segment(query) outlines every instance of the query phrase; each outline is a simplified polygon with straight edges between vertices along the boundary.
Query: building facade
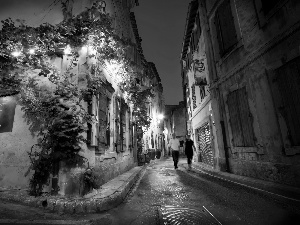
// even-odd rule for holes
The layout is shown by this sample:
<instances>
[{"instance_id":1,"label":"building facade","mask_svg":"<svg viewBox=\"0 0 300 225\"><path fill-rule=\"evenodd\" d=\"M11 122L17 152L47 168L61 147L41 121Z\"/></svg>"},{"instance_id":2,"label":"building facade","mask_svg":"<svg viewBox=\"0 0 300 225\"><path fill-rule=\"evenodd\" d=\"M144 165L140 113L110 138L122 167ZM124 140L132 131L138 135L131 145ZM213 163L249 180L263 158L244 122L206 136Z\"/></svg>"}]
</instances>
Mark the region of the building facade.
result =
<instances>
[{"instance_id":1,"label":"building facade","mask_svg":"<svg viewBox=\"0 0 300 225\"><path fill-rule=\"evenodd\" d=\"M172 137L172 134L176 134L175 135L181 142L185 141L185 137L187 133L186 118L186 108L183 100L177 105L166 105L165 110L165 122L164 120L165 125L164 134L165 134L166 144L167 145ZM180 154L183 154L183 150L182 148ZM166 149L168 149L168 154L170 154L169 150L166 146Z\"/></svg>"},{"instance_id":2,"label":"building facade","mask_svg":"<svg viewBox=\"0 0 300 225\"><path fill-rule=\"evenodd\" d=\"M154 96L151 100L148 105L148 113L151 120L150 126L148 130L144 133L143 140L144 146L143 153L147 153L150 159L154 160L159 158L164 155L165 149L165 138L163 133L164 129L165 104L164 102L163 89L161 82L161 80L155 65L153 62L147 62L147 68L148 78L142 80L143 86L148 87L153 87L152 92Z\"/></svg>"},{"instance_id":3,"label":"building facade","mask_svg":"<svg viewBox=\"0 0 300 225\"><path fill-rule=\"evenodd\" d=\"M68 168L61 164L58 176L58 183L61 195L77 195L81 193L81 188L76 176L84 171L86 167L92 167L97 177L97 183L100 185L137 165L137 147L136 143L137 129L134 125L132 116L133 106L126 98L126 94L118 84L116 73L116 69L113 65L107 64L98 65L93 56L92 50L88 48L79 49L77 66L71 70L75 75L77 85L84 86L87 81L85 77L85 73L94 73L93 69L87 70L85 64L100 66L102 79L101 90L97 95L92 95L81 104L90 114L94 116L95 121L87 124L88 130L83 135L87 140L87 144L82 144L80 154L85 157L86 162L83 168ZM26 188L33 171L29 170L30 162L28 155L37 142L37 137L31 135L28 124L23 120L24 114L17 100L16 93L9 93L1 90L0 103L0 143L1 147L0 152L1 157L0 166L0 186L6 188ZM134 64L142 79L143 77L145 60L141 48L141 40L138 34L134 14L130 12L131 8L139 4L137 1L124 0L88 1L83 0L81 1L68 1L67 12L60 9L53 10L53 17L63 19L67 16L79 14L87 8L97 5L97 13L108 13L113 19L113 27L116 35L130 41L132 47L127 51L127 56ZM52 62L60 72L67 69L69 57L65 54L62 58L57 58ZM160 88L160 95L157 96L157 102L162 105L159 99L162 95L162 88ZM47 77L43 77L41 82L48 84ZM56 23L61 21L53 21Z\"/></svg>"},{"instance_id":4,"label":"building facade","mask_svg":"<svg viewBox=\"0 0 300 225\"><path fill-rule=\"evenodd\" d=\"M299 170L300 162L299 145L300 137L298 92L299 88L299 70L300 2L291 0L283 1L272 1L258 0L252 1L234 0L218 0L212 1L198 0L200 19L206 47L206 55L209 73L209 81L213 119L216 131L215 139L217 148L215 148L215 168L236 174L300 187L300 175Z\"/></svg>"},{"instance_id":5,"label":"building facade","mask_svg":"<svg viewBox=\"0 0 300 225\"><path fill-rule=\"evenodd\" d=\"M200 9L198 1L192 1L189 6L181 55L182 81L184 92L184 98L186 103L187 117L187 134L191 136L197 147L197 152L196 161L211 168L214 168L216 163L215 160L217 155L216 144L214 141L215 130L211 104L211 96L209 86L210 77L209 72L210 74L207 58L207 44L205 40L205 34L200 16Z\"/></svg>"}]
</instances>

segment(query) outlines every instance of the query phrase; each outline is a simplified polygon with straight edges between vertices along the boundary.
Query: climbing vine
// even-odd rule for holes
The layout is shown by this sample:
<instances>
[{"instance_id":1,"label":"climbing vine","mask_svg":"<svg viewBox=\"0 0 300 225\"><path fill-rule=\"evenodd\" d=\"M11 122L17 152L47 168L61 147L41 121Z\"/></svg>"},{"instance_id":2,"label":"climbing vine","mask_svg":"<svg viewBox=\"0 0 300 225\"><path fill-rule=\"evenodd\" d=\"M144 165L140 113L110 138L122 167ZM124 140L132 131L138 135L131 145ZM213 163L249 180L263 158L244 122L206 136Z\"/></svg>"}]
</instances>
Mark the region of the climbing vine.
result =
<instances>
[{"instance_id":1,"label":"climbing vine","mask_svg":"<svg viewBox=\"0 0 300 225\"><path fill-rule=\"evenodd\" d=\"M95 4L77 16L72 16L66 13L66 7L63 3L64 14L68 15L64 21L56 25L45 23L37 27L31 27L24 23L18 24L9 18L2 21L2 29L0 33L0 90L6 90L8 94L19 93L19 102L24 112L24 117L32 134L38 135L38 143L39 151L29 153L32 160L31 169L35 170L30 182L30 194L39 196L51 173L56 174L57 162L62 161L71 166L83 163L83 157L79 154L81 150L81 144L87 141L82 134L87 130L86 123L92 123L94 119L83 106L83 100L89 95L96 94L101 90L101 85L104 80L101 68L106 65L112 65L115 69L115 79L127 98L129 102L133 104L136 125L146 127L151 123L147 113L147 100L151 98L152 94L150 89L143 90L132 81L140 76L130 59L126 58L126 53L132 44L128 41L116 35L111 25L112 20L108 14L100 13ZM82 64L86 69L86 75L80 78L73 70L78 67L80 52L87 52L86 62ZM66 61L67 67L63 69L56 66L58 58Z\"/></svg>"}]
</instances>

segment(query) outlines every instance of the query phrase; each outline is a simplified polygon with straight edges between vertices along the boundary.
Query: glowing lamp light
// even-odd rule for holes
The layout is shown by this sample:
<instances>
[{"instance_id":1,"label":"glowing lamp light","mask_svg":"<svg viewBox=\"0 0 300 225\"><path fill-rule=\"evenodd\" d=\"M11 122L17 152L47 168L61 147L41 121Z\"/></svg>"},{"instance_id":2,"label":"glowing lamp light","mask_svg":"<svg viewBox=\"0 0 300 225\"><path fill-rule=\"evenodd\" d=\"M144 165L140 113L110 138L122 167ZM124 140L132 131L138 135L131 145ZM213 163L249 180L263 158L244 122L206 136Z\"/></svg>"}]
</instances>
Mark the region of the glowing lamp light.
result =
<instances>
[{"instance_id":1,"label":"glowing lamp light","mask_svg":"<svg viewBox=\"0 0 300 225\"><path fill-rule=\"evenodd\" d=\"M164 117L164 115L162 114L158 114L157 116L158 120L162 120Z\"/></svg>"},{"instance_id":2,"label":"glowing lamp light","mask_svg":"<svg viewBox=\"0 0 300 225\"><path fill-rule=\"evenodd\" d=\"M21 55L21 52L19 51L15 51L11 53L13 55L11 56L17 57Z\"/></svg>"},{"instance_id":3,"label":"glowing lamp light","mask_svg":"<svg viewBox=\"0 0 300 225\"><path fill-rule=\"evenodd\" d=\"M88 50L87 46L83 46L82 49L81 49L84 54L87 53L87 48Z\"/></svg>"},{"instance_id":4,"label":"glowing lamp light","mask_svg":"<svg viewBox=\"0 0 300 225\"><path fill-rule=\"evenodd\" d=\"M35 49L30 49L29 52L29 54L35 54Z\"/></svg>"},{"instance_id":5,"label":"glowing lamp light","mask_svg":"<svg viewBox=\"0 0 300 225\"><path fill-rule=\"evenodd\" d=\"M71 47L68 45L64 50L64 54L67 55L71 54Z\"/></svg>"},{"instance_id":6,"label":"glowing lamp light","mask_svg":"<svg viewBox=\"0 0 300 225\"><path fill-rule=\"evenodd\" d=\"M88 46L88 50L90 55L95 55L97 51L96 52L96 48L95 50L92 46Z\"/></svg>"}]
</instances>

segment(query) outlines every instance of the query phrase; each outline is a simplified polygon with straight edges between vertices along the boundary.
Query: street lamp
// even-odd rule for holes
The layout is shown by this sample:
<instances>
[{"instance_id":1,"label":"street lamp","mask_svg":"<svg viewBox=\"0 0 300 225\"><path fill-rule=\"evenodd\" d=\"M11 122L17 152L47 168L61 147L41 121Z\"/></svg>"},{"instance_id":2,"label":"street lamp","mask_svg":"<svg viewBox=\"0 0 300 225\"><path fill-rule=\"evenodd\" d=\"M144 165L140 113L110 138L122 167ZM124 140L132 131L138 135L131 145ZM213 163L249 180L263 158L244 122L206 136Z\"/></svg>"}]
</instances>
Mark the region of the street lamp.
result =
<instances>
[{"instance_id":1,"label":"street lamp","mask_svg":"<svg viewBox=\"0 0 300 225\"><path fill-rule=\"evenodd\" d=\"M164 115L162 114L158 114L157 118L158 120L162 120L164 117Z\"/></svg>"}]
</instances>

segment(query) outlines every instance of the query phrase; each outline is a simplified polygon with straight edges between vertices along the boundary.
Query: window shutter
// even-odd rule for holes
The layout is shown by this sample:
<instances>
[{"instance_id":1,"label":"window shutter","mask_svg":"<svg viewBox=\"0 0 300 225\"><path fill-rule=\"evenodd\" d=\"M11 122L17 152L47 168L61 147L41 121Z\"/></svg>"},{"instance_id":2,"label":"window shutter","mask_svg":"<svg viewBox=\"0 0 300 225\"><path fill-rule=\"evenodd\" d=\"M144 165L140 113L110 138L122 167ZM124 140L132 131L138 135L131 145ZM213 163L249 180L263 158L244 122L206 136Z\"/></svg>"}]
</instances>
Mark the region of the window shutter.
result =
<instances>
[{"instance_id":1,"label":"window shutter","mask_svg":"<svg viewBox=\"0 0 300 225\"><path fill-rule=\"evenodd\" d=\"M237 36L232 12L230 2L230 0L224 0L224 1L217 10L216 13L217 18L218 22L217 24L218 36L219 43L221 40L220 47L221 51L220 52L221 56L225 53L231 50L231 49L237 42Z\"/></svg>"},{"instance_id":2,"label":"window shutter","mask_svg":"<svg viewBox=\"0 0 300 225\"><path fill-rule=\"evenodd\" d=\"M87 144L90 145L91 143L91 135L92 125L91 123L87 123L88 128L87 133ZM92 115L92 100L91 102L88 98L87 100L87 106L88 114L91 115Z\"/></svg>"},{"instance_id":3,"label":"window shutter","mask_svg":"<svg viewBox=\"0 0 300 225\"><path fill-rule=\"evenodd\" d=\"M121 136L120 134L121 140L121 151L125 151L126 149L126 118L127 106L124 100L125 99L121 99L121 103L120 120L121 118L120 123L120 132Z\"/></svg>"},{"instance_id":4,"label":"window shutter","mask_svg":"<svg viewBox=\"0 0 300 225\"><path fill-rule=\"evenodd\" d=\"M116 97L115 100L115 130L116 138L115 143L116 147L116 151L119 152L121 151L121 145L120 128L120 102L119 98Z\"/></svg>"},{"instance_id":5,"label":"window shutter","mask_svg":"<svg viewBox=\"0 0 300 225\"><path fill-rule=\"evenodd\" d=\"M90 145L93 146L98 146L97 138L98 136L99 118L98 115L98 105L97 98L98 97L94 96L92 98L91 110L92 108L92 114L95 120L95 121L91 126L91 134L90 141L91 139Z\"/></svg>"},{"instance_id":6,"label":"window shutter","mask_svg":"<svg viewBox=\"0 0 300 225\"><path fill-rule=\"evenodd\" d=\"M0 133L8 132L12 132L13 128L14 118L16 105L16 101L15 96L8 96L4 97L0 97Z\"/></svg>"},{"instance_id":7,"label":"window shutter","mask_svg":"<svg viewBox=\"0 0 300 225\"><path fill-rule=\"evenodd\" d=\"M243 136L242 131L242 126L240 122L239 112L238 105L238 100L237 91L234 91L229 94L228 95L227 101L230 119L231 131L232 129L233 146L235 146L239 147L244 146Z\"/></svg>"},{"instance_id":8,"label":"window shutter","mask_svg":"<svg viewBox=\"0 0 300 225\"><path fill-rule=\"evenodd\" d=\"M286 65L277 70L278 84L279 91L281 96L281 99L283 104L283 108L281 109L289 131L289 138L291 141L293 146L300 146L300 116L299 118L300 112L300 57L298 59L286 64Z\"/></svg>"},{"instance_id":9,"label":"window shutter","mask_svg":"<svg viewBox=\"0 0 300 225\"><path fill-rule=\"evenodd\" d=\"M199 39L201 35L201 29L200 18L199 13L198 11L196 19L197 31L197 38Z\"/></svg>"},{"instance_id":10,"label":"window shutter","mask_svg":"<svg viewBox=\"0 0 300 225\"><path fill-rule=\"evenodd\" d=\"M254 134L253 129L253 122L251 113L249 108L247 94L246 89L245 87L237 91L238 97L238 103L237 105L239 109L239 116L240 114L242 132L244 140L244 146L250 147L251 146L255 146Z\"/></svg>"},{"instance_id":11,"label":"window shutter","mask_svg":"<svg viewBox=\"0 0 300 225\"><path fill-rule=\"evenodd\" d=\"M217 34L217 38L219 46L219 53L221 57L224 53L224 50L222 42L222 38L220 25L219 20L218 10L217 10L215 15L214 20L215 25Z\"/></svg>"},{"instance_id":12,"label":"window shutter","mask_svg":"<svg viewBox=\"0 0 300 225\"><path fill-rule=\"evenodd\" d=\"M107 129L107 99L106 95L100 93L99 98L98 116L99 118L99 131L98 129L99 137L98 135L99 145L101 153L103 153L104 149L105 149L104 146L107 146L106 127Z\"/></svg>"}]
</instances>

